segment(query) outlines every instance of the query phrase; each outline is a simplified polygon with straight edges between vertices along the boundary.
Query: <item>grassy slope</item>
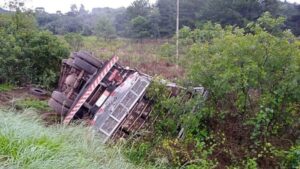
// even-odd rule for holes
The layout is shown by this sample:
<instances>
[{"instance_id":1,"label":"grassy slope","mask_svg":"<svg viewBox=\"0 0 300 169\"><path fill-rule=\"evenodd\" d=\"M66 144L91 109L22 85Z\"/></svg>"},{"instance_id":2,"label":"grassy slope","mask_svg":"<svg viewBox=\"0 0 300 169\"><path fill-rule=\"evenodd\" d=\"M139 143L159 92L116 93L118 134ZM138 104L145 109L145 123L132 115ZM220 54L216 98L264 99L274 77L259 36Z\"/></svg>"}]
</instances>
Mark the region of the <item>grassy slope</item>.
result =
<instances>
[{"instance_id":1,"label":"grassy slope","mask_svg":"<svg viewBox=\"0 0 300 169\"><path fill-rule=\"evenodd\" d=\"M45 168L49 169L68 168L72 169L83 168L123 168L138 168L125 161L121 154L120 149L116 148L109 148L103 145L90 135L86 128L82 127L65 127L59 126L46 128L34 117L34 113L24 113L23 115L17 114L4 110L0 110L0 168Z\"/></svg>"},{"instance_id":2,"label":"grassy slope","mask_svg":"<svg viewBox=\"0 0 300 169\"><path fill-rule=\"evenodd\" d=\"M106 59L111 57L112 55L116 55L120 57L121 61L128 61L131 67L137 66L138 63L157 60L159 57L159 51L161 47L161 46L164 42L164 40L157 40L159 41L151 40L146 40L145 39L143 43L138 43L133 40L125 39L114 39L109 41L105 41L102 39L98 39L94 36L87 36L89 37L84 37L84 46L81 50L86 50L94 52L94 54L98 57L103 59L104 58Z\"/></svg>"}]
</instances>

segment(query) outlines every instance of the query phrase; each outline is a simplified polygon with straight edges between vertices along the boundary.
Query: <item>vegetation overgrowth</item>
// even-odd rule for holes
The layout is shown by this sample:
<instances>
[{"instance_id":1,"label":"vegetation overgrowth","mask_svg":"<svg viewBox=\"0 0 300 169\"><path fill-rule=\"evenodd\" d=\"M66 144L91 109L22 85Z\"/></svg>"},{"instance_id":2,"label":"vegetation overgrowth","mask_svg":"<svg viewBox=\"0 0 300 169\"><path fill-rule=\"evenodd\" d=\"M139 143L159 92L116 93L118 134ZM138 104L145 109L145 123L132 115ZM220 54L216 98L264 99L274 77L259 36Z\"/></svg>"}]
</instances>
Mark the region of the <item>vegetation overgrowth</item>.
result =
<instances>
[{"instance_id":1,"label":"vegetation overgrowth","mask_svg":"<svg viewBox=\"0 0 300 169\"><path fill-rule=\"evenodd\" d=\"M102 144L98 139L94 139L90 133L89 129L82 126L57 126L45 127L36 115L35 112L28 110L20 114L6 110L0 110L1 119L0 124L0 151L1 157L0 164L1 168L26 168L30 169L43 168L47 169L68 168L93 168L97 169L102 168L140 168L127 162L121 153L121 148L117 146L113 147L108 147Z\"/></svg>"},{"instance_id":2,"label":"vegetation overgrowth","mask_svg":"<svg viewBox=\"0 0 300 169\"><path fill-rule=\"evenodd\" d=\"M59 34L63 35L71 32L81 34L85 36L96 35L107 40L116 38L116 36L137 39L141 40L147 38L162 38L171 37L175 34L176 12L176 1L172 0L157 0L154 4L150 4L148 0L135 0L131 5L126 8L120 8L116 9L108 8L95 8L89 11L83 5L79 6L75 4L71 6L69 11L65 13L58 11L55 13L47 13L44 8L38 8L34 11L36 15L37 22L41 28L49 30L55 34ZM299 21L300 17L299 8L299 4L293 4L288 1L272 0L241 0L237 1L231 0L191 0L187 1L180 1L180 28L187 26L191 28L195 28L209 21L220 23L222 26L231 25L236 25L240 27L245 27L248 23L256 20L264 12L269 11L272 16L282 16L286 18L285 27L292 30L293 33L299 36Z\"/></svg>"},{"instance_id":3,"label":"vegetation overgrowth","mask_svg":"<svg viewBox=\"0 0 300 169\"><path fill-rule=\"evenodd\" d=\"M164 92L163 87L155 86L150 92L151 96L155 96L156 105L153 114L155 120L149 130L138 139L129 142L128 147L135 150L128 153L128 158L138 163L155 163L156 159L165 158L166 164L172 167L188 166L202 168L222 168L226 167L241 168L300 168L299 153L300 125L299 121L300 115L299 103L300 99L299 77L300 67L300 42L290 31L278 29L284 21L280 18L272 18L269 13L265 13L256 23L251 23L245 28L239 28L230 26L223 28L218 24L207 23L201 28L192 30L187 28L181 29L180 36L181 48L185 48L182 52L182 65L186 67L188 74L184 82L189 82L187 87L192 86L203 85L209 93L209 97L204 102L201 98L194 96L191 100L184 103L182 97L174 98L168 98L168 93ZM185 137L179 140L178 135L181 129L184 129Z\"/></svg>"},{"instance_id":4,"label":"vegetation overgrowth","mask_svg":"<svg viewBox=\"0 0 300 169\"><path fill-rule=\"evenodd\" d=\"M17 99L13 105L15 108L23 110L30 108L32 108L36 110L37 111L43 112L47 111L51 110L50 109L48 105L46 100L41 100L34 98L19 98L21 99Z\"/></svg>"},{"instance_id":5,"label":"vegetation overgrowth","mask_svg":"<svg viewBox=\"0 0 300 169\"><path fill-rule=\"evenodd\" d=\"M25 13L18 10L17 12L10 14L0 14L0 66L0 83L8 83L17 85L21 85L34 83L48 88L53 87L56 82L60 68L61 60L62 58L66 58L69 54L69 50L66 43L65 43L48 31L40 31L36 24L35 19L31 13Z\"/></svg>"},{"instance_id":6,"label":"vegetation overgrowth","mask_svg":"<svg viewBox=\"0 0 300 169\"><path fill-rule=\"evenodd\" d=\"M158 0L156 6L150 6L147 0L138 0L126 9L118 9L117 16L106 15L93 25L89 22L99 19L97 10L91 13L86 12L83 6L78 10L76 6L72 6L71 11L64 15L60 13L51 15L41 11L23 11L17 8L16 12L0 15L0 56L0 83L20 85L34 83L47 87L53 87L57 79L61 59L67 57L69 51L88 50L94 52L97 57L108 58L115 54L119 55L126 66L136 67L140 63L148 62L140 67L146 67L150 60L155 61L168 60L167 66L177 62L186 72L184 79L175 73L179 83L188 88L201 85L209 92L207 99L194 94L189 101L185 96L185 91L177 97L169 98L169 93L161 84L153 82L147 93L148 98L153 100L154 104L147 130L134 133L122 148L113 145L110 149L105 146L99 146L98 141L88 134L87 129L72 127L58 127L43 128L40 124L19 115L12 115L6 111L2 111L3 117L0 122L0 132L2 140L0 164L8 168L33 168L45 161L45 166L56 168L100 167L118 168L122 165L131 166L120 156L120 152L133 163L144 167L149 165L159 168L285 168L299 169L300 165L300 111L299 107L300 99L300 42L294 34L299 35L297 24L299 20L299 5L275 0L251 1L212 0L208 2L200 0L182 2L183 9L188 9L188 13L182 13L179 37L179 60L175 60L175 38L159 40L155 39L161 37L172 37L174 33L174 4L169 0ZM35 100L24 100L18 103L22 108L35 107L39 109L46 108L45 103ZM0 85L0 92L12 90L10 85ZM58 161L59 157L68 162L67 166L62 161ZM150 65L150 69L156 70L156 65ZM91 21L83 19L92 15ZM55 35L40 28L52 31ZM119 37L128 37L134 39L124 39Z\"/></svg>"},{"instance_id":7,"label":"vegetation overgrowth","mask_svg":"<svg viewBox=\"0 0 300 169\"><path fill-rule=\"evenodd\" d=\"M1 84L0 85L0 92L5 92L10 91L15 87L13 85L5 83Z\"/></svg>"}]
</instances>

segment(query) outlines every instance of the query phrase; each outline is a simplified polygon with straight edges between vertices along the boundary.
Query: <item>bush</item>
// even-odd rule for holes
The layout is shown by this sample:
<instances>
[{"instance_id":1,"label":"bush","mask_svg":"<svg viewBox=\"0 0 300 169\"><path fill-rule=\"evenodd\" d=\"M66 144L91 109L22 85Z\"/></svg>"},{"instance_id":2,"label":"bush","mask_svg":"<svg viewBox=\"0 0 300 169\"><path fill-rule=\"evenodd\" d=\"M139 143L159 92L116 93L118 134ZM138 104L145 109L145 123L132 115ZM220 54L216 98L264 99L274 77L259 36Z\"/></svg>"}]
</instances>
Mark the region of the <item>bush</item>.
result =
<instances>
[{"instance_id":1,"label":"bush","mask_svg":"<svg viewBox=\"0 0 300 169\"><path fill-rule=\"evenodd\" d=\"M191 70L190 77L195 83L204 85L211 92L211 103L213 107L211 111L228 113L233 116L238 115L242 115L252 120L247 124L258 125L254 132L257 131L260 136L266 136L267 132L276 132L275 128L278 130L294 121L291 117L296 117L295 111L297 111L296 103L300 100L299 95L299 84L298 80L300 52L299 47L288 39L278 38L265 32L261 32L256 34L238 35L233 34L225 36L224 38L214 39L211 45L202 45L196 44L192 47L190 55L193 56L195 61ZM255 116L251 115L256 112Z\"/></svg>"},{"instance_id":2,"label":"bush","mask_svg":"<svg viewBox=\"0 0 300 169\"><path fill-rule=\"evenodd\" d=\"M125 154L128 159L137 164L140 164L145 161L147 156L150 152L150 147L152 146L148 143L140 143L142 144L138 144L138 146L134 146L133 144L130 148L124 150L126 151Z\"/></svg>"},{"instance_id":3,"label":"bush","mask_svg":"<svg viewBox=\"0 0 300 169\"><path fill-rule=\"evenodd\" d=\"M163 81L159 78L155 78L152 82L146 93L146 97L153 102L153 108L150 118L156 120L148 122L152 124L147 128L151 131L140 133L141 137L133 141L129 140L127 148L125 151L130 160L136 163L141 163L160 164L168 168L184 167L189 168L215 168L215 161L208 159L208 155L211 154L210 148L205 146L203 139L203 135L197 135L198 133L205 134L205 128L202 130L199 129L199 121L202 117L201 116L195 117L195 113L199 110L199 105L204 99L200 96L193 96L193 99L187 101L187 91L183 90L179 93L177 97L170 97L170 90L168 90L166 86L161 83ZM178 134L181 129L184 129L184 138L178 139Z\"/></svg>"},{"instance_id":4,"label":"bush","mask_svg":"<svg viewBox=\"0 0 300 169\"><path fill-rule=\"evenodd\" d=\"M152 162L159 158L166 159L167 167L206 168L265 168L278 168L299 167L298 151L295 141L300 137L298 130L300 114L299 115L300 89L299 79L300 65L300 42L288 31L280 32L279 26L283 19L268 18L266 13L258 23L249 24L246 30L230 26L223 28L217 24L208 23L198 29L192 30L185 28L181 30L181 43L187 45L188 53L184 58L189 77L184 81L191 86L203 86L208 90L209 96L205 101L201 97L194 96L189 101L185 102L179 97L170 99L160 85L151 85L147 92L155 101L151 116L154 121L150 122L149 133L142 136L133 146L137 147L146 142L151 144L150 149L151 153L141 159ZM184 129L184 137L178 138L178 133ZM288 151L288 158L283 157ZM273 24L268 26L268 22Z\"/></svg>"},{"instance_id":5,"label":"bush","mask_svg":"<svg viewBox=\"0 0 300 169\"><path fill-rule=\"evenodd\" d=\"M9 22L5 22L6 27L0 27L0 43L1 47L0 52L0 81L21 85L29 83L35 83L49 88L55 84L60 68L61 59L67 57L69 54L68 47L51 33L46 31L39 31L32 25L27 24L23 25L16 22L13 18L17 16L25 21L23 23L33 23L32 18L26 16L31 14L16 13L11 15ZM7 16L0 15L0 23L5 17L7 20ZM15 26L17 23L19 26Z\"/></svg>"},{"instance_id":6,"label":"bush","mask_svg":"<svg viewBox=\"0 0 300 169\"><path fill-rule=\"evenodd\" d=\"M286 167L293 169L299 169L300 167L300 145L296 145L298 146L293 147L287 152L287 156L285 156L286 160Z\"/></svg>"},{"instance_id":7,"label":"bush","mask_svg":"<svg viewBox=\"0 0 300 169\"><path fill-rule=\"evenodd\" d=\"M210 130L214 129L217 124L224 125L228 124L237 127L233 136L229 135L224 136L228 139L240 138L239 145L247 144L251 143L248 149L239 148L246 154L244 158L256 159L257 165L262 165L263 161L271 160L273 166L278 166L280 162L273 160L269 157L277 155L271 152L272 149L282 150L282 147L264 145L272 145L278 142L288 147L291 144L284 142L284 138L295 134L299 125L298 120L300 117L299 113L300 90L299 86L300 58L300 47L295 37L288 31L272 34L264 30L259 23L252 27L252 33L244 33L245 29L234 28L222 30L223 34L203 43L196 43L190 48L189 58L192 62L192 66L189 74L190 79L195 85L201 84L210 92L210 97L206 102L204 108L197 114L210 114L211 117L206 118L206 126L212 123ZM232 159L241 158L228 153ZM228 133L232 132L225 129L220 129ZM295 137L300 137L298 132ZM293 143L295 139L289 140ZM273 20L270 17L268 21Z\"/></svg>"},{"instance_id":8,"label":"bush","mask_svg":"<svg viewBox=\"0 0 300 169\"><path fill-rule=\"evenodd\" d=\"M166 43L162 45L160 49L160 53L159 51L160 56L164 57L168 57L170 58L174 56L175 56L176 52L176 50L175 46L169 43Z\"/></svg>"}]
</instances>

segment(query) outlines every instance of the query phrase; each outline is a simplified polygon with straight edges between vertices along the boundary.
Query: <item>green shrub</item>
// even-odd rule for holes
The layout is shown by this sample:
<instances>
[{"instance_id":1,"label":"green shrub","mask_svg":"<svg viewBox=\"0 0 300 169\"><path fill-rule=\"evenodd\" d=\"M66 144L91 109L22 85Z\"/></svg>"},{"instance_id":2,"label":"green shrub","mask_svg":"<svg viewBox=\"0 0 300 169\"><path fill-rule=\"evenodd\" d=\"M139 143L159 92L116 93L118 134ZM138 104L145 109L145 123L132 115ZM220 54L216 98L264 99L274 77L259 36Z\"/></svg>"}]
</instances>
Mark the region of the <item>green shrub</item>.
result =
<instances>
[{"instance_id":1,"label":"green shrub","mask_svg":"<svg viewBox=\"0 0 300 169\"><path fill-rule=\"evenodd\" d=\"M14 87L14 86L10 84L4 83L5 84L0 84L0 92L4 92L11 91Z\"/></svg>"},{"instance_id":2,"label":"green shrub","mask_svg":"<svg viewBox=\"0 0 300 169\"><path fill-rule=\"evenodd\" d=\"M146 142L151 142L150 148L152 153L144 158L151 162L158 158L165 159L168 167L213 168L217 163L217 167L242 168L264 168L266 164L274 168L283 166L298 168L298 149L287 150L295 143L295 138L299 137L299 116L300 87L299 83L300 61L300 42L288 31L279 32L278 26L282 23L282 19L269 18L266 14L258 22L248 25L247 30L230 26L223 28L219 25L209 23L198 29L192 30L185 28L181 31L182 44L187 45L189 53L183 58L188 61L184 63L189 73L186 82L190 86L203 86L208 90L209 96L205 101L201 97L194 96L189 101L184 102L181 97L168 99L168 92L164 93L163 86L158 84L150 86L147 95L155 99L149 128L150 132L144 135L132 146L136 148ZM181 129L184 129L184 137L179 139L178 134ZM287 160L282 154L287 151L289 151ZM266 29L269 23L272 24Z\"/></svg>"},{"instance_id":3,"label":"green shrub","mask_svg":"<svg viewBox=\"0 0 300 169\"><path fill-rule=\"evenodd\" d=\"M8 16L0 15L0 23L4 17L9 20L5 24L6 26L0 28L0 47L1 45L0 54L0 81L10 83L21 85L31 83L39 84L45 87L51 87L57 80L60 68L61 59L66 57L70 54L65 44L52 34L46 31L39 31L35 25L28 23L34 23L30 14L17 12ZM16 17L20 18L18 20L14 19ZM22 22L18 21L22 19Z\"/></svg>"},{"instance_id":4,"label":"green shrub","mask_svg":"<svg viewBox=\"0 0 300 169\"><path fill-rule=\"evenodd\" d=\"M125 154L128 159L136 164L140 164L144 162L145 162L146 158L149 154L150 153L150 149L151 145L148 143L144 142L140 144L139 144L136 146L133 145L129 148L125 149L126 153Z\"/></svg>"},{"instance_id":5,"label":"green shrub","mask_svg":"<svg viewBox=\"0 0 300 169\"><path fill-rule=\"evenodd\" d=\"M254 125L254 132L261 136L267 136L266 132L276 133L275 128L268 128L271 122L277 124L279 128L294 122L291 118L296 116L295 111L297 111L296 103L300 100L299 95L299 85L298 80L300 52L298 46L292 42L288 42L290 39L277 38L265 32L259 32L254 35L249 34L245 35L228 35L223 38L215 39L211 45L203 45L195 44L191 50L191 56L194 56L195 61L191 70L190 77L197 84L201 84L207 88L211 93L211 102L207 105L213 106L211 110L217 112L223 111L233 115L245 115L244 119L255 113L255 116L250 118L247 124ZM234 111L228 108L234 105ZM282 108L287 106L287 110ZM254 109L258 112L253 112Z\"/></svg>"},{"instance_id":6,"label":"green shrub","mask_svg":"<svg viewBox=\"0 0 300 169\"><path fill-rule=\"evenodd\" d=\"M169 43L166 43L162 45L160 49L160 53L159 51L160 56L165 57L171 57L175 56L176 50L175 46Z\"/></svg>"},{"instance_id":7,"label":"green shrub","mask_svg":"<svg viewBox=\"0 0 300 169\"><path fill-rule=\"evenodd\" d=\"M252 159L250 158L246 160L245 163L245 169L257 169L258 167L256 160L258 160L254 158Z\"/></svg>"},{"instance_id":8,"label":"green shrub","mask_svg":"<svg viewBox=\"0 0 300 169\"><path fill-rule=\"evenodd\" d=\"M155 127L156 127L156 132L162 135L169 135L173 136L177 134L177 125L176 121L172 120L174 119L167 118L165 119L164 119L158 122L157 123Z\"/></svg>"},{"instance_id":9,"label":"green shrub","mask_svg":"<svg viewBox=\"0 0 300 169\"><path fill-rule=\"evenodd\" d=\"M248 162L249 166L254 166L254 161L258 166L257 159L255 161L251 152L255 152L255 156L267 160L269 159L269 148L282 149L281 147L266 147L271 141L280 140L283 142L283 136L297 132L299 113L300 90L299 86L300 58L300 52L299 43L293 35L288 31L272 34L266 31L258 24L254 24L251 34L245 33L245 29L234 28L222 30L224 34L216 37L204 43L195 43L191 48L188 56L192 63L189 74L189 78L195 85L201 84L209 91L210 95L203 108L195 114L195 118L204 114L208 115L205 121L199 119L196 123L199 127L198 132L203 124L207 126L212 122L215 124L228 124L229 120L236 119L230 123L241 127L237 129L243 131L238 137L246 142L253 142L249 149L238 148L246 153L245 158L249 158ZM273 23L279 21L275 19L269 18ZM279 159L278 161L274 165L280 165ZM224 137L230 138L233 136L229 135ZM232 157L233 160L241 157ZM242 140L240 144L244 144Z\"/></svg>"},{"instance_id":10,"label":"green shrub","mask_svg":"<svg viewBox=\"0 0 300 169\"><path fill-rule=\"evenodd\" d=\"M293 147L288 151L287 156L285 156L286 158L286 167L293 169L299 169L300 167L300 145L297 145Z\"/></svg>"},{"instance_id":11,"label":"green shrub","mask_svg":"<svg viewBox=\"0 0 300 169\"><path fill-rule=\"evenodd\" d=\"M153 101L153 109L151 114L152 120L155 119L155 121L151 121L152 125L147 128L151 131L142 134L141 138L134 141L129 141L126 152L128 152L126 156L130 155L129 159L136 163L148 163L153 164L160 163L169 168L174 168L182 166L189 167L213 168L215 166L215 162L208 159L208 154L212 154L208 147L205 147L203 140L205 128L199 129L199 120L202 120L202 116L195 117L195 112L199 111L199 103L202 103L203 99L201 96L195 96L190 100L186 100L188 95L186 90L182 90L177 97L170 97L170 92L160 78L155 78L147 90L146 94L147 98ZM184 136L182 140L177 138L180 129L184 128ZM199 135L195 134L195 132L201 133L201 139Z\"/></svg>"}]
</instances>

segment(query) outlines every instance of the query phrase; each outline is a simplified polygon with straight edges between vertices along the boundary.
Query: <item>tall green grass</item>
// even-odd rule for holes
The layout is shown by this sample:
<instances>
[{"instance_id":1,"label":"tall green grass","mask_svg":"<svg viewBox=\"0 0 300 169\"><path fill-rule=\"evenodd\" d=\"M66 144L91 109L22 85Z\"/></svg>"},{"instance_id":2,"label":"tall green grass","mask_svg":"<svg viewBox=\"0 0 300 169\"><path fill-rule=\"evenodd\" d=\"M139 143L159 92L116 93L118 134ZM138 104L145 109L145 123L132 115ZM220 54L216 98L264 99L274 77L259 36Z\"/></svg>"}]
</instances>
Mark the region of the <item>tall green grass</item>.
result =
<instances>
[{"instance_id":1,"label":"tall green grass","mask_svg":"<svg viewBox=\"0 0 300 169\"><path fill-rule=\"evenodd\" d=\"M4 92L12 90L14 87L14 86L10 84L4 83L5 84L0 84L0 92Z\"/></svg>"},{"instance_id":2,"label":"tall green grass","mask_svg":"<svg viewBox=\"0 0 300 169\"><path fill-rule=\"evenodd\" d=\"M33 98L22 98L24 99L20 98L22 99L17 99L14 106L17 108L21 109L25 109L32 108L38 111L45 111L50 110L50 107L48 105L46 100L40 100Z\"/></svg>"},{"instance_id":3,"label":"tall green grass","mask_svg":"<svg viewBox=\"0 0 300 169\"><path fill-rule=\"evenodd\" d=\"M104 146L97 138L93 138L90 130L81 126L73 126L68 127L60 126L44 127L42 123L35 117L34 113L26 113L18 114L4 110L0 110L0 168L9 168L44 169L58 169L62 168L71 169L89 169L114 168L118 169L135 168L139 168L127 162L123 157L121 153L121 148L115 147L115 148Z\"/></svg>"}]
</instances>

